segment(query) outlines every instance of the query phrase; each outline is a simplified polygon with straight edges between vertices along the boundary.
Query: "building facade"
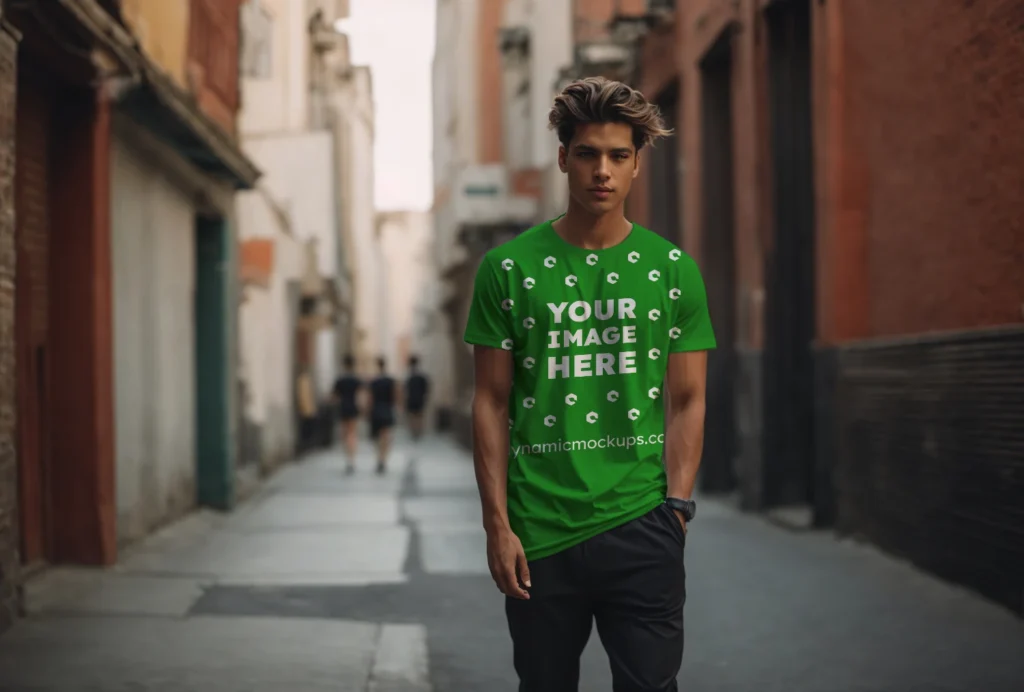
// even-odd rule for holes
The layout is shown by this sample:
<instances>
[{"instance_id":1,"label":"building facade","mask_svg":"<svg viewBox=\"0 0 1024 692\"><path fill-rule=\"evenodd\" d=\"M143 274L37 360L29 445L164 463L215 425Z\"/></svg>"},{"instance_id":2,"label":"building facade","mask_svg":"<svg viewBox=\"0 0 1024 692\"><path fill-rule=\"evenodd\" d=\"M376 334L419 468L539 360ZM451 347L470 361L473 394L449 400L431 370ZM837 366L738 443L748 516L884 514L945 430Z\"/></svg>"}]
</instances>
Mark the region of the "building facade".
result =
<instances>
[{"instance_id":1,"label":"building facade","mask_svg":"<svg viewBox=\"0 0 1024 692\"><path fill-rule=\"evenodd\" d=\"M234 143L231 94L237 37L237 6L196 1L161 4L79 1L43 4L4 3L3 20L8 36L20 36L16 59L10 61L14 151L13 210L13 388L17 418L13 420L17 483L3 484L0 528L16 526L16 560L3 554L0 597L47 564L110 565L119 548L199 503L229 508L234 498L232 255L227 251L234 190L252 185L260 174ZM4 503L13 494L17 499L15 513Z\"/></svg>"},{"instance_id":2,"label":"building facade","mask_svg":"<svg viewBox=\"0 0 1024 692\"><path fill-rule=\"evenodd\" d=\"M17 374L15 324L16 301L15 288L16 279L15 220L13 204L6 202L0 208L0 632L4 631L17 616L19 584L21 535L18 497L17 418ZM6 20L4 7L0 4L0 153L0 199L11 200L14 194L15 180L17 49L20 33Z\"/></svg>"},{"instance_id":3,"label":"building facade","mask_svg":"<svg viewBox=\"0 0 1024 692\"><path fill-rule=\"evenodd\" d=\"M1015 4L998 0L961 6L932 0L907 6L793 0L697 0L685 3L651 2L632 48L635 82L678 126L675 174L651 151L629 204L632 218L666 226L702 266L719 343L709 362L706 436L701 485L707 492L737 490L742 507L859 535L938 574L970 586L1020 612L1024 562L1019 546L1021 485L1014 480L1024 453L1018 434L1022 399L1005 386L1021 373L1021 287L1018 270L1024 232L1015 222L1024 200L1007 182L1021 177L1020 148L992 134L1020 128L1020 46L1008 32ZM672 91L678 94L671 110L662 105ZM665 200L675 196L676 210L666 209ZM620 31L637 23L617 22Z\"/></svg>"},{"instance_id":4,"label":"building facade","mask_svg":"<svg viewBox=\"0 0 1024 692\"><path fill-rule=\"evenodd\" d=\"M335 30L334 23L348 15L347 1L249 0L243 4L242 78L243 106L239 123L244 148L266 172L262 185L239 199L244 292L241 307L244 456L254 465L265 470L284 461L309 444L323 444L320 427L315 440L305 439L303 418L327 416L326 406L341 356L351 348L353 286L351 279L350 206L344 193L352 178L350 158L342 140L350 123L338 105L354 71L349 61L347 37ZM299 406L299 382L308 380L315 400Z\"/></svg>"}]
</instances>

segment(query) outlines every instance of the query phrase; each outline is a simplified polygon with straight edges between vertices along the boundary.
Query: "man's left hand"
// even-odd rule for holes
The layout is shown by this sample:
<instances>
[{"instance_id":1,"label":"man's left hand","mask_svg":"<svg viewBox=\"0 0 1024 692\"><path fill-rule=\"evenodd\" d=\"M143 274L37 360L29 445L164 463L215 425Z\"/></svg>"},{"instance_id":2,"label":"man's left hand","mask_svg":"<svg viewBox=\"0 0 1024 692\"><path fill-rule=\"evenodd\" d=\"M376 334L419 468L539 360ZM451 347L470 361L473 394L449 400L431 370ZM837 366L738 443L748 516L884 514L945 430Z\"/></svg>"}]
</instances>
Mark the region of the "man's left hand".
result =
<instances>
[{"instance_id":1,"label":"man's left hand","mask_svg":"<svg viewBox=\"0 0 1024 692\"><path fill-rule=\"evenodd\" d=\"M687 522L684 516L681 512L677 510L673 510L673 512L676 516L681 524L684 535L687 533Z\"/></svg>"}]
</instances>

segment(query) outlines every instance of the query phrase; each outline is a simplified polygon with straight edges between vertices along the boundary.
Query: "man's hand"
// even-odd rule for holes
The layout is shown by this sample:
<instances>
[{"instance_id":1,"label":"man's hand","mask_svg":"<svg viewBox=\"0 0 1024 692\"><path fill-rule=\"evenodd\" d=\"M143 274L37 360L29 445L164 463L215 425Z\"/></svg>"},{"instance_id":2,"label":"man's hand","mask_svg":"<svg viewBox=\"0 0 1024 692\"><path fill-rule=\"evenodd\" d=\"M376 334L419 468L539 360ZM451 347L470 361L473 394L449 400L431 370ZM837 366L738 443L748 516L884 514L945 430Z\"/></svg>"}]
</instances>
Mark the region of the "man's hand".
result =
<instances>
[{"instance_id":1,"label":"man's hand","mask_svg":"<svg viewBox=\"0 0 1024 692\"><path fill-rule=\"evenodd\" d=\"M681 524L684 535L687 533L687 522L684 516L681 512L677 510L673 510L673 512L676 516Z\"/></svg>"},{"instance_id":2,"label":"man's hand","mask_svg":"<svg viewBox=\"0 0 1024 692\"><path fill-rule=\"evenodd\" d=\"M522 586L531 587L529 570L523 547L519 538L508 527L487 532L487 545L488 563L491 575L500 591L509 597L525 600L529 599L529 594Z\"/></svg>"}]
</instances>

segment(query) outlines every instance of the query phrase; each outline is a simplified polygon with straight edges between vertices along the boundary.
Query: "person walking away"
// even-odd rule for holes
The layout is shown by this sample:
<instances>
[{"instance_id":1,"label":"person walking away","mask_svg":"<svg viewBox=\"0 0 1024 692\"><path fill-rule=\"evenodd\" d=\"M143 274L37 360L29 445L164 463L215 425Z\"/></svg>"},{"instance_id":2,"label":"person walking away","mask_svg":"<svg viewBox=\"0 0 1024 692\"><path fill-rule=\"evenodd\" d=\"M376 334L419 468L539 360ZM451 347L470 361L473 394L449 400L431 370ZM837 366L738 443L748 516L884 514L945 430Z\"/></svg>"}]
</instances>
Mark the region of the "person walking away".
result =
<instances>
[{"instance_id":1,"label":"person walking away","mask_svg":"<svg viewBox=\"0 0 1024 692\"><path fill-rule=\"evenodd\" d=\"M656 107L629 86L598 77L570 83L556 98L548 119L559 138L558 165L568 180L569 200L566 214L528 230L487 253L478 269L464 340L474 346L475 392L473 405L474 465L482 503L490 573L503 594L521 692L572 692L578 689L580 657L594 622L609 658L615 692L675 692L683 655L684 555L687 528L697 509L691 497L701 456L705 406L706 350L716 347L702 278L695 261L668 240L624 218L624 206L644 147L668 132Z\"/></svg>"},{"instance_id":2,"label":"person walking away","mask_svg":"<svg viewBox=\"0 0 1024 692\"><path fill-rule=\"evenodd\" d=\"M357 428L360 411L358 396L362 387L362 382L354 371L354 358L350 355L346 355L343 361L344 372L335 382L333 390L333 397L338 413L340 431L346 453L346 473L350 474L354 472L358 445Z\"/></svg>"},{"instance_id":3,"label":"person walking away","mask_svg":"<svg viewBox=\"0 0 1024 692\"><path fill-rule=\"evenodd\" d=\"M395 423L395 408L397 397L397 381L386 373L386 360L382 357L378 359L379 375L370 383L369 388L371 397L370 416L371 437L377 442L378 460L376 470L378 474L383 474L386 470L386 466L391 440L392 429Z\"/></svg>"},{"instance_id":4,"label":"person walking away","mask_svg":"<svg viewBox=\"0 0 1024 692\"><path fill-rule=\"evenodd\" d=\"M407 379L405 387L404 406L413 439L418 440L422 436L424 424L424 411L429 390L429 379L418 370L419 360L418 356L414 355L409 358L410 375Z\"/></svg>"}]
</instances>

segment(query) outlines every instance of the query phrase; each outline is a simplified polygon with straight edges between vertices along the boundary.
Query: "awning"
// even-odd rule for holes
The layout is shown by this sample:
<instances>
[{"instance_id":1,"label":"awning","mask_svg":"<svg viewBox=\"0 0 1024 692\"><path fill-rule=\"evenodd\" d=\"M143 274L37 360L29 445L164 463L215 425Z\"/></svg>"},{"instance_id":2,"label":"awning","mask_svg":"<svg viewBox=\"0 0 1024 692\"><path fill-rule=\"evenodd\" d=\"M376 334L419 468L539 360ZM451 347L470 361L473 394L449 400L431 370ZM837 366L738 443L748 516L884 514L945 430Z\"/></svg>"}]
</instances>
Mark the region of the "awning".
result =
<instances>
[{"instance_id":1,"label":"awning","mask_svg":"<svg viewBox=\"0 0 1024 692\"><path fill-rule=\"evenodd\" d=\"M230 182L237 189L252 189L261 173L242 151L237 141L226 133L214 120L204 113L192 95L175 84L140 50L133 36L94 0L58 0L60 4L92 38L96 45L107 50L116 62L122 66L127 74L107 81L114 102L133 119L171 146L199 169Z\"/></svg>"}]
</instances>

